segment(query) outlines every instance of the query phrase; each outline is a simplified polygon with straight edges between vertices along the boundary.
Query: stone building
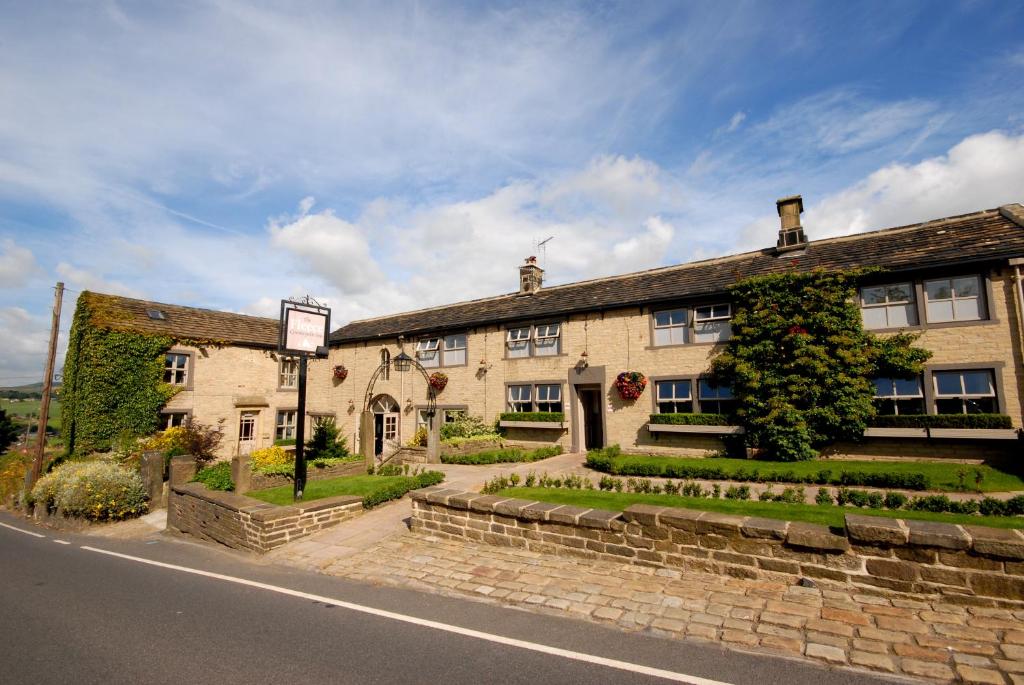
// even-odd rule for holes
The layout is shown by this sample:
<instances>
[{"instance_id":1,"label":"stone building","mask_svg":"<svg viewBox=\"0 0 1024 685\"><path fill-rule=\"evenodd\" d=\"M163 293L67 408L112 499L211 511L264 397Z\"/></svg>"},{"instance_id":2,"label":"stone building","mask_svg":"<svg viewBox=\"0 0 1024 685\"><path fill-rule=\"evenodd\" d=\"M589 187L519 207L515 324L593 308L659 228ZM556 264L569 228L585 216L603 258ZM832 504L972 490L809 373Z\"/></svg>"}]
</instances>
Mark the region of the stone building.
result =
<instances>
[{"instance_id":1,"label":"stone building","mask_svg":"<svg viewBox=\"0 0 1024 685\"><path fill-rule=\"evenodd\" d=\"M396 370L393 360L404 354L415 357L428 373L444 372L449 382L435 397L438 422L469 414L494 423L507 412L562 412L563 421L504 421L507 439L521 444L559 444L572 451L616 443L626 450L697 455L723 449L723 437L742 430L732 426L666 425L652 423L650 415L667 412L726 413L732 399L728 388L715 387L706 380L711 361L730 337L731 308L725 289L741 277L787 270L878 268L858 294L865 327L875 332L912 331L921 334L917 344L934 352L921 377L910 381L877 378L878 406L883 413L994 413L1008 415L1014 429L870 428L863 442L833 445L835 455L984 457L1018 449L1017 433L1022 425L1022 315L1021 266L1024 262L1024 208L1020 204L844 237L809 241L800 220L803 200L798 196L777 201L781 227L771 246L753 252L565 285L545 286L543 271L532 258L519 268L519 291L495 297L352 322L333 331L328 360L310 360L307 407L310 414L333 416L352 447L358 447L360 426L373 434L373 452L387 453L408 442L418 427L428 423L428 389L423 373ZM163 425L175 425L190 415L207 424L225 420L225 456L295 436L296 363L275 353L279 325L275 320L92 294L123 310L135 329L171 334L180 341L166 355L165 380L184 387L163 409ZM622 400L612 384L622 371L641 371L651 382L637 401ZM218 340L220 344L199 345L196 340Z\"/></svg>"}]
</instances>

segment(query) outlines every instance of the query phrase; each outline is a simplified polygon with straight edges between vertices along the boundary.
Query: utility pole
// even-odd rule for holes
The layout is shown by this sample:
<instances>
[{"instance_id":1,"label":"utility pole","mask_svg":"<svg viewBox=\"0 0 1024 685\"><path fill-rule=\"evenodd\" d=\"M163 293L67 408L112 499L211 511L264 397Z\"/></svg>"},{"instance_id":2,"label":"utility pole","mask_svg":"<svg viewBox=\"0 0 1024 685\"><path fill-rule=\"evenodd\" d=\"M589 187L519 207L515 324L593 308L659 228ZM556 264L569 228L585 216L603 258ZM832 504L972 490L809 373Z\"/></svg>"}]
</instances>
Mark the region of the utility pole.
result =
<instances>
[{"instance_id":1,"label":"utility pole","mask_svg":"<svg viewBox=\"0 0 1024 685\"><path fill-rule=\"evenodd\" d=\"M57 282L55 292L55 299L52 316L51 330L48 353L43 384L37 440L36 452L32 467L31 485L35 484L41 473L46 440L46 431L54 371L64 286L63 282Z\"/></svg>"}]
</instances>

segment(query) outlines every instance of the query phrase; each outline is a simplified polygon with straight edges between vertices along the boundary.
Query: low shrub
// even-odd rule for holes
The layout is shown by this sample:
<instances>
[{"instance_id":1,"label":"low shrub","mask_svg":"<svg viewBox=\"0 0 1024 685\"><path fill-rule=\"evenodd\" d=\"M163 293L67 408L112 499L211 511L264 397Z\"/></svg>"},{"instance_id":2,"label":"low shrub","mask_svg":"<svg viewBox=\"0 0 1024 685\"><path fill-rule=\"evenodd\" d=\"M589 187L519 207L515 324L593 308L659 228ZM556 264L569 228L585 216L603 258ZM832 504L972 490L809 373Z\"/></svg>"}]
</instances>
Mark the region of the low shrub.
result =
<instances>
[{"instance_id":1,"label":"low shrub","mask_svg":"<svg viewBox=\"0 0 1024 685\"><path fill-rule=\"evenodd\" d=\"M509 412L500 414L499 420L504 421L543 422L564 422L564 412Z\"/></svg>"},{"instance_id":2,"label":"low shrub","mask_svg":"<svg viewBox=\"0 0 1024 685\"><path fill-rule=\"evenodd\" d=\"M429 432L426 426L419 426L407 444L408 447L426 447L428 442Z\"/></svg>"},{"instance_id":3,"label":"low shrub","mask_svg":"<svg viewBox=\"0 0 1024 685\"><path fill-rule=\"evenodd\" d=\"M262 473L266 473L277 470L281 467L288 467L294 472L294 455L288 453L280 446L275 444L274 446L255 450L250 454L251 465L254 472Z\"/></svg>"},{"instance_id":4,"label":"low shrub","mask_svg":"<svg viewBox=\"0 0 1024 685\"><path fill-rule=\"evenodd\" d=\"M401 480L392 482L364 496L363 501L364 508L371 508L384 502L400 498L412 490L439 484L444 481L444 473L436 471L426 471L413 476L405 476Z\"/></svg>"},{"instance_id":5,"label":"low shrub","mask_svg":"<svg viewBox=\"0 0 1024 685\"><path fill-rule=\"evenodd\" d=\"M141 476L111 461L95 461L63 463L41 478L31 492L30 501L35 506L44 506L49 512L59 511L67 516L96 521L115 521L140 516L148 511L147 496Z\"/></svg>"},{"instance_id":6,"label":"low shrub","mask_svg":"<svg viewBox=\"0 0 1024 685\"><path fill-rule=\"evenodd\" d=\"M829 490L826 488L820 488L817 493L815 499L816 504L823 506L829 506L834 505L835 501Z\"/></svg>"},{"instance_id":7,"label":"low shrub","mask_svg":"<svg viewBox=\"0 0 1024 685\"><path fill-rule=\"evenodd\" d=\"M730 425L729 418L723 414L699 413L666 413L660 414L650 414L649 422L653 424L672 425L702 425L725 426Z\"/></svg>"},{"instance_id":8,"label":"low shrub","mask_svg":"<svg viewBox=\"0 0 1024 685\"><path fill-rule=\"evenodd\" d=\"M231 470L231 463L224 461L200 469L195 475L192 482L198 482L203 484L208 488L212 490L227 491L233 491L235 487L232 477Z\"/></svg>"},{"instance_id":9,"label":"low shrub","mask_svg":"<svg viewBox=\"0 0 1024 685\"><path fill-rule=\"evenodd\" d=\"M469 444L478 443L497 442L500 444L502 440L502 436L496 432L491 432L465 437L455 437L442 440L443 445L455 448ZM427 443L424 441L424 445Z\"/></svg>"},{"instance_id":10,"label":"low shrub","mask_svg":"<svg viewBox=\"0 0 1024 685\"><path fill-rule=\"evenodd\" d=\"M935 414L933 415L881 415L873 417L869 422L869 426L891 428L942 428L979 429L1012 429L1012 420L1008 415L996 414Z\"/></svg>"},{"instance_id":11,"label":"low shrub","mask_svg":"<svg viewBox=\"0 0 1024 685\"><path fill-rule=\"evenodd\" d=\"M746 485L740 486L731 486L727 488L724 494L726 499L747 500L751 499L751 491L750 486Z\"/></svg>"},{"instance_id":12,"label":"low shrub","mask_svg":"<svg viewBox=\"0 0 1024 685\"><path fill-rule=\"evenodd\" d=\"M480 435L493 434L494 430L493 426L484 422L482 418L468 415L458 417L453 421L442 423L439 429L440 437L442 441L457 438L466 438Z\"/></svg>"},{"instance_id":13,"label":"low shrub","mask_svg":"<svg viewBox=\"0 0 1024 685\"><path fill-rule=\"evenodd\" d=\"M289 439L279 439L275 440L273 444L276 446L292 446L296 445L296 438L291 438Z\"/></svg>"},{"instance_id":14,"label":"low shrub","mask_svg":"<svg viewBox=\"0 0 1024 685\"><path fill-rule=\"evenodd\" d=\"M485 451L477 453L462 455L441 455L441 462L448 464L467 464L472 465L537 461L561 454L564 449L559 445L544 447L529 451L524 451L518 448Z\"/></svg>"}]
</instances>

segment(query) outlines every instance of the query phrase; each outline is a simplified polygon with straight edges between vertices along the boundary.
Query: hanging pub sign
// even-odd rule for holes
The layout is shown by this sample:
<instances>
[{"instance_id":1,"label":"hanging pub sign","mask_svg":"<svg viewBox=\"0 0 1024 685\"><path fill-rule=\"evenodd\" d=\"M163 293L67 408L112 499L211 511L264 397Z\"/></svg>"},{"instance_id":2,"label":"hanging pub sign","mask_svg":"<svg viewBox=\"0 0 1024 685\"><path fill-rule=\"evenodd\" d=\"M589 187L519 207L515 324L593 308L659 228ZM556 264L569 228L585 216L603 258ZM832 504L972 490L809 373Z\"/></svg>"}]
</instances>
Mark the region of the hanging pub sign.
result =
<instances>
[{"instance_id":1,"label":"hanging pub sign","mask_svg":"<svg viewBox=\"0 0 1024 685\"><path fill-rule=\"evenodd\" d=\"M298 356L326 356L329 330L330 309L316 305L282 299L281 306L280 333L278 348L279 353Z\"/></svg>"}]
</instances>

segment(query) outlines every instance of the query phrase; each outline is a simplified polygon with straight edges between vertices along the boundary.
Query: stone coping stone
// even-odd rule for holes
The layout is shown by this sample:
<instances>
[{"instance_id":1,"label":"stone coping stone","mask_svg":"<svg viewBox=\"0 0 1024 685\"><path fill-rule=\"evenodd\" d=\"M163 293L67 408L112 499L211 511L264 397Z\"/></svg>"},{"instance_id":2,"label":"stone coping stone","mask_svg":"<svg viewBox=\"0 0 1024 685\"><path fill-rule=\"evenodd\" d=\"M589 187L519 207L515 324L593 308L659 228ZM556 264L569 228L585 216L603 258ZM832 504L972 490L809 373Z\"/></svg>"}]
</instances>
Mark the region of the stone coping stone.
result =
<instances>
[{"instance_id":1,"label":"stone coping stone","mask_svg":"<svg viewBox=\"0 0 1024 685\"><path fill-rule=\"evenodd\" d=\"M635 504L626 508L622 514L625 521L642 525L657 526L659 522L659 514L666 511L671 512L673 508L662 507L654 505L644 504Z\"/></svg>"},{"instance_id":2,"label":"stone coping stone","mask_svg":"<svg viewBox=\"0 0 1024 685\"><path fill-rule=\"evenodd\" d=\"M559 509L562 505L552 503L540 502L535 502L521 508L519 515L522 518L533 521L548 521L548 513L556 509Z\"/></svg>"},{"instance_id":3,"label":"stone coping stone","mask_svg":"<svg viewBox=\"0 0 1024 685\"><path fill-rule=\"evenodd\" d=\"M745 521L745 517L727 514L723 514L714 512L703 512L697 520L696 527L697 534L714 534L726 536L735 536L739 535L741 527Z\"/></svg>"},{"instance_id":4,"label":"stone coping stone","mask_svg":"<svg viewBox=\"0 0 1024 685\"><path fill-rule=\"evenodd\" d=\"M849 540L844 536L833 534L827 526L802 522L791 522L784 542L788 545L831 552L847 552L850 548Z\"/></svg>"},{"instance_id":5,"label":"stone coping stone","mask_svg":"<svg viewBox=\"0 0 1024 685\"><path fill-rule=\"evenodd\" d=\"M971 547L971 539L960 525L935 522L914 520L906 520L909 531L909 537L908 541L910 545L932 547L957 550L965 550Z\"/></svg>"},{"instance_id":6,"label":"stone coping stone","mask_svg":"<svg viewBox=\"0 0 1024 685\"><path fill-rule=\"evenodd\" d=\"M621 512L617 512L598 509L592 509L579 516L577 525L584 527L611 530L613 527L613 521L621 521L622 517Z\"/></svg>"},{"instance_id":7,"label":"stone coping stone","mask_svg":"<svg viewBox=\"0 0 1024 685\"><path fill-rule=\"evenodd\" d=\"M426 499L428 503L436 504L447 505L450 497L454 495L458 495L462 494L462 490L447 488L443 488L427 493Z\"/></svg>"},{"instance_id":8,"label":"stone coping stone","mask_svg":"<svg viewBox=\"0 0 1024 685\"><path fill-rule=\"evenodd\" d=\"M354 504L362 504L362 497L354 495L336 495L338 496L327 497L309 501L310 502L301 501L290 506L297 509L302 513L320 511L331 508L341 506L346 506Z\"/></svg>"},{"instance_id":9,"label":"stone coping stone","mask_svg":"<svg viewBox=\"0 0 1024 685\"><path fill-rule=\"evenodd\" d=\"M571 525L576 525L582 516L592 510L569 505L562 505L556 509L550 510L547 515L550 522Z\"/></svg>"},{"instance_id":10,"label":"stone coping stone","mask_svg":"<svg viewBox=\"0 0 1024 685\"><path fill-rule=\"evenodd\" d=\"M415 501L427 501L428 494L435 492L450 489L441 485L435 485L422 488L411 491L410 494L411 499Z\"/></svg>"},{"instance_id":11,"label":"stone coping stone","mask_svg":"<svg viewBox=\"0 0 1024 685\"><path fill-rule=\"evenodd\" d=\"M696 532L697 521L704 512L693 510L678 508L670 508L659 513L658 519L662 524L689 532Z\"/></svg>"},{"instance_id":12,"label":"stone coping stone","mask_svg":"<svg viewBox=\"0 0 1024 685\"><path fill-rule=\"evenodd\" d=\"M748 517L741 526L741 532L745 537L785 540L787 535L790 523L789 521L780 520L758 517Z\"/></svg>"},{"instance_id":13,"label":"stone coping stone","mask_svg":"<svg viewBox=\"0 0 1024 685\"><path fill-rule=\"evenodd\" d=\"M509 498L497 503L493 504L493 513L506 516L520 518L521 512L524 508L537 503L535 500L529 500L513 498Z\"/></svg>"},{"instance_id":14,"label":"stone coping stone","mask_svg":"<svg viewBox=\"0 0 1024 685\"><path fill-rule=\"evenodd\" d=\"M879 546L884 545L904 545L908 542L909 532L902 520L853 514L846 514L845 519L846 530L849 538L855 542L859 543Z\"/></svg>"},{"instance_id":15,"label":"stone coping stone","mask_svg":"<svg viewBox=\"0 0 1024 685\"><path fill-rule=\"evenodd\" d=\"M453 495L448 498L448 506L452 508L466 510L471 509L471 503L475 500L487 496L480 493L464 492L460 494Z\"/></svg>"},{"instance_id":16,"label":"stone coping stone","mask_svg":"<svg viewBox=\"0 0 1024 685\"><path fill-rule=\"evenodd\" d=\"M474 512L481 513L493 513L495 505L510 498L491 495L484 495L474 499L470 503L469 509Z\"/></svg>"},{"instance_id":17,"label":"stone coping stone","mask_svg":"<svg viewBox=\"0 0 1024 685\"><path fill-rule=\"evenodd\" d=\"M975 553L1015 560L1024 560L1024 537L1019 530L1011 529L1002 529L968 525L964 525L966 532L971 536Z\"/></svg>"}]
</instances>

